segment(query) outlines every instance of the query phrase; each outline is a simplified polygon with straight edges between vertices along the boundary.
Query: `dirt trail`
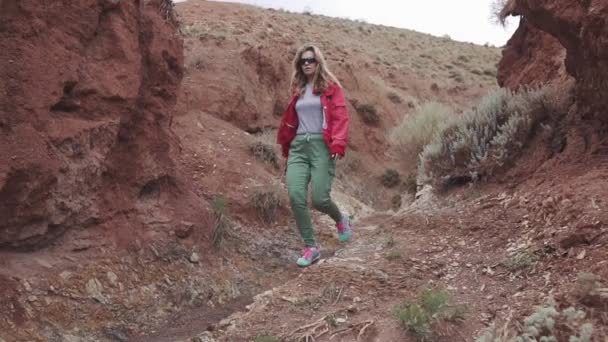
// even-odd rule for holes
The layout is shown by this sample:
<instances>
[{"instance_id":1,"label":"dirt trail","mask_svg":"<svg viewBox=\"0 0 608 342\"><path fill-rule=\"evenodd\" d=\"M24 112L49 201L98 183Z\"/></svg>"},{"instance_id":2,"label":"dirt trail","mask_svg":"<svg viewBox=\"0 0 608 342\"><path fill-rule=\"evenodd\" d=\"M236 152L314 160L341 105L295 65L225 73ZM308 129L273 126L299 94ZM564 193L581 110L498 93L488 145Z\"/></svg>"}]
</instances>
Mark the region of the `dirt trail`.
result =
<instances>
[{"instance_id":1,"label":"dirt trail","mask_svg":"<svg viewBox=\"0 0 608 342\"><path fill-rule=\"evenodd\" d=\"M438 341L470 341L492 322L502 322L509 317L516 320L529 315L534 306L543 303L550 294L567 304L581 306L569 296L578 270L600 271L594 260L605 260L604 241L588 247L586 259L564 256L562 248L548 241L540 244L532 239L528 214L534 207L530 194L508 193L489 188L485 189L470 189L442 198L427 194L411 205L397 213L370 213L357 221L355 240L336 250L334 255L300 272L298 276L278 287L255 296L254 301L245 311L235 313L218 324L213 332L200 335L199 341L212 341L211 336L220 341L253 341L263 335L289 341L314 337L314 341L416 341L392 315L393 308L405 300L415 300L424 288L440 289L449 292L451 304L466 306L464 318L458 322L441 324L434 328ZM509 268L506 259L523 251L529 251L539 259L524 269ZM604 317L592 308L586 308L599 322L595 337L606 336Z\"/></svg>"}]
</instances>

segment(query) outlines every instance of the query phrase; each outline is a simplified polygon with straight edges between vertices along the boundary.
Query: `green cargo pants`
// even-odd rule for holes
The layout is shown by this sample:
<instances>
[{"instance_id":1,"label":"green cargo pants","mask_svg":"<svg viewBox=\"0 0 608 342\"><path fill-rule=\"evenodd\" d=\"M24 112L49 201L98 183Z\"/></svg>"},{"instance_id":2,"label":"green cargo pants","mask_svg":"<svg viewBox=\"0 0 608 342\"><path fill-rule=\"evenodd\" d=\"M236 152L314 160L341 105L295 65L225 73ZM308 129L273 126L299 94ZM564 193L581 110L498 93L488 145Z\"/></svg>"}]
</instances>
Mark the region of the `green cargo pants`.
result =
<instances>
[{"instance_id":1,"label":"green cargo pants","mask_svg":"<svg viewBox=\"0 0 608 342\"><path fill-rule=\"evenodd\" d=\"M312 180L312 207L330 216L334 221L339 222L341 218L341 213L339 209L330 197L332 183L335 176L335 161L331 158L329 150L323 139L322 134L297 135L290 145L286 176L289 196L292 210L295 216L296 224L307 247L316 246L312 224L307 203L309 184Z\"/></svg>"}]
</instances>

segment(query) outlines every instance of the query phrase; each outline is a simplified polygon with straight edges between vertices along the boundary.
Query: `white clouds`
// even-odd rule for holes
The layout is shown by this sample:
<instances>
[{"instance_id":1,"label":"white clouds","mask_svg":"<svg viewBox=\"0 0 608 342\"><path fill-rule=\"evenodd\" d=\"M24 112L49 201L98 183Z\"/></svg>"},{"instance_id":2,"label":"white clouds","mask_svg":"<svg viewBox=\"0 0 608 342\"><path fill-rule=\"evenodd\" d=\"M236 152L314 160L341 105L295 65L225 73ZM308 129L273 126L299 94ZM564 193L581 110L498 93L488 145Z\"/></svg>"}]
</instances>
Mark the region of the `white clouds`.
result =
<instances>
[{"instance_id":1,"label":"white clouds","mask_svg":"<svg viewBox=\"0 0 608 342\"><path fill-rule=\"evenodd\" d=\"M363 19L370 23L386 25L410 29L439 36L447 35L456 40L473 42L479 44L489 43L498 46L504 45L518 25L515 19L506 29L490 22L490 7L493 0L467 0L463 1L447 0L375 0L371 1L355 0L232 0L232 2L248 3L265 7L282 8L294 11L310 10L314 13L353 19Z\"/></svg>"}]
</instances>

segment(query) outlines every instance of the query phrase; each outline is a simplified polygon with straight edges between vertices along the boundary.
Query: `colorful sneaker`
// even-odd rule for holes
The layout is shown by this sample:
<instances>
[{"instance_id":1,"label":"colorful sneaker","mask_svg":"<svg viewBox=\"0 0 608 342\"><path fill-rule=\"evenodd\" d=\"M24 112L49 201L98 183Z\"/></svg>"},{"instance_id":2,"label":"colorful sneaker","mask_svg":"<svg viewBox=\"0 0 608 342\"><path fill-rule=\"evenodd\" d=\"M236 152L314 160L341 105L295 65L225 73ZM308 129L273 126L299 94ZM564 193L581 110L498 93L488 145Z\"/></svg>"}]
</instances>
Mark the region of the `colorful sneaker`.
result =
<instances>
[{"instance_id":1,"label":"colorful sneaker","mask_svg":"<svg viewBox=\"0 0 608 342\"><path fill-rule=\"evenodd\" d=\"M338 231L339 239L339 240L343 242L347 241L351 238L352 234L352 228L349 216L343 215L342 220L338 223L336 225Z\"/></svg>"},{"instance_id":2,"label":"colorful sneaker","mask_svg":"<svg viewBox=\"0 0 608 342\"><path fill-rule=\"evenodd\" d=\"M306 267L309 266L314 263L320 259L320 251L318 247L308 247L303 250L302 255L297 261L297 265L302 267Z\"/></svg>"}]
</instances>

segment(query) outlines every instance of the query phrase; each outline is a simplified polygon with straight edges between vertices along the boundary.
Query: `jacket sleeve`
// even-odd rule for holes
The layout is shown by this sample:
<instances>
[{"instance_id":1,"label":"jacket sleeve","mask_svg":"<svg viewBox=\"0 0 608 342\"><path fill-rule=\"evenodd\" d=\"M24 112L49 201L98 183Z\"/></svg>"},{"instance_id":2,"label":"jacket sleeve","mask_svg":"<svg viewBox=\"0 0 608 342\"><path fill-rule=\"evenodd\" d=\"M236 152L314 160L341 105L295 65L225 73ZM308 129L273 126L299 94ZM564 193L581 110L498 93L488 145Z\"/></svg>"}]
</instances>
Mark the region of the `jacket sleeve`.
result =
<instances>
[{"instance_id":1,"label":"jacket sleeve","mask_svg":"<svg viewBox=\"0 0 608 342\"><path fill-rule=\"evenodd\" d=\"M333 107L333 112L331 118L331 141L330 150L331 154L337 153L344 157L346 147L348 143L349 123L349 115L347 111L345 96L341 88L337 86L334 94L332 97Z\"/></svg>"}]
</instances>

